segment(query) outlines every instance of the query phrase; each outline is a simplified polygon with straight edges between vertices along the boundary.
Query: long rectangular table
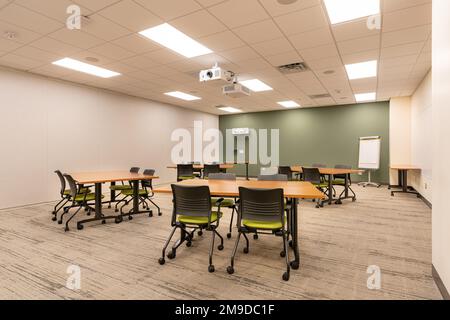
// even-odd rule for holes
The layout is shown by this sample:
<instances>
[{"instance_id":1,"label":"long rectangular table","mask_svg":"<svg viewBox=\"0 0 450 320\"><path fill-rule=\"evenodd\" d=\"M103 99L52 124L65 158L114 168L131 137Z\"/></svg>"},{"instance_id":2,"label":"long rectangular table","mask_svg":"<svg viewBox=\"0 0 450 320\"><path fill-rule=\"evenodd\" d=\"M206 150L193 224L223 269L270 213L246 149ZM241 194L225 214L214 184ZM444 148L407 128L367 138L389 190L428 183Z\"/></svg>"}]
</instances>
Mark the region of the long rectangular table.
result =
<instances>
[{"instance_id":1,"label":"long rectangular table","mask_svg":"<svg viewBox=\"0 0 450 320\"><path fill-rule=\"evenodd\" d=\"M334 200L333 193L333 175L345 175L345 183L344 187L345 187L344 197L340 197L336 202L338 204L342 203L342 200L352 198L353 202L357 199L353 197L349 197L349 183L348 174L360 174L364 173L364 170L352 169L325 168L318 168L321 175L327 176L328 180L328 198L327 202L331 205ZM291 171L298 173L303 173L302 166L291 166Z\"/></svg>"},{"instance_id":2,"label":"long rectangular table","mask_svg":"<svg viewBox=\"0 0 450 320\"><path fill-rule=\"evenodd\" d=\"M283 189L285 197L292 200L291 221L291 228L292 245L295 256L295 260L291 262L291 266L294 270L299 268L300 260L298 240L298 199L323 199L325 195L321 192L309 182L293 181L253 181L239 180L235 181L209 180L194 179L178 183L176 185L191 186L209 186L211 195L217 197L239 197L239 187L253 188L258 189L275 189L279 188ZM154 193L172 193L171 185L155 188Z\"/></svg>"},{"instance_id":3,"label":"long rectangular table","mask_svg":"<svg viewBox=\"0 0 450 320\"><path fill-rule=\"evenodd\" d=\"M149 180L158 179L158 176L151 176L135 173L131 173L127 171L108 171L106 172L83 172L70 174L76 182L77 184L84 185L95 185L95 217L90 219L85 220L78 222L78 228L81 229L84 223L98 221L102 221L102 223L109 219L116 219L116 216L104 216L102 213L102 184L107 183L111 183L112 186L117 182L128 181L132 184L133 190L133 213L139 213L139 182L143 180ZM115 199L115 192L111 190L111 197L114 202Z\"/></svg>"},{"instance_id":4,"label":"long rectangular table","mask_svg":"<svg viewBox=\"0 0 450 320\"><path fill-rule=\"evenodd\" d=\"M422 196L416 191L409 191L410 187L408 185L408 171L419 171L422 169L418 167L411 165L392 165L391 164L390 169L399 171L398 172L398 186L389 185L389 189L394 188L399 188L402 190L400 191L393 191L391 192L391 196L395 196L395 193L400 193L413 194L420 198Z\"/></svg>"},{"instance_id":5,"label":"long rectangular table","mask_svg":"<svg viewBox=\"0 0 450 320\"><path fill-rule=\"evenodd\" d=\"M227 163L223 164L220 164L220 169L223 170L233 169L238 163L230 164L232 163ZM250 162L242 163L243 164L245 164L246 178L248 181L249 179L249 163ZM194 170L200 171L204 169L204 165L200 164L196 164L194 165L193 166ZM166 168L173 169L177 169L177 166L175 165L171 165Z\"/></svg>"}]
</instances>

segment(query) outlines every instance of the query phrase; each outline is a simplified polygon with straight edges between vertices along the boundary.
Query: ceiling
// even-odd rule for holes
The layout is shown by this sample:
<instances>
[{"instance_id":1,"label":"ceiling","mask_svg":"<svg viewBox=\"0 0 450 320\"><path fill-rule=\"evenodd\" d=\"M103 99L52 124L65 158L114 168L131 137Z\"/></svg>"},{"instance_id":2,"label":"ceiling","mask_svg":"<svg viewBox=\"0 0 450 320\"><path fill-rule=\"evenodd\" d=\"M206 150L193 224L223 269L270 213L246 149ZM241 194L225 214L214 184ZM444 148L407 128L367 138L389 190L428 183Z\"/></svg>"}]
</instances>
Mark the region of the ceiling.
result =
<instances>
[{"instance_id":1,"label":"ceiling","mask_svg":"<svg viewBox=\"0 0 450 320\"><path fill-rule=\"evenodd\" d=\"M384 101L392 97L411 95L431 68L431 0L382 0L382 29L369 30L366 19L331 26L322 0L299 0L289 5L282 5L274 0L59 0L0 0L0 65L78 83L181 106L214 114L225 114L215 106L224 105L240 108L245 112L250 112L285 109L276 102L293 99L305 107L312 107L355 103L354 93L377 92L377 100ZM167 22L211 49L215 53L190 59L185 58L137 34L138 32L157 25ZM239 80L258 78L275 89L269 92L253 93L250 97L235 99L223 96L221 90L222 82L198 83L199 70L210 68L216 61L223 68L239 74ZM119 77L104 79L61 68L50 63L65 57L70 57L122 73ZM349 81L343 65L369 60L379 60L379 77ZM89 21L83 21L81 30L68 30L64 24L68 16L65 9L73 3L80 5L83 14L90 17ZM304 61L310 70L300 73L285 75L280 73L276 66ZM169 91L181 91L199 96L202 100L187 102L163 95ZM15 32L16 38L9 40L4 32ZM310 98L321 94L330 94L328 98ZM85 61L87 57L99 59L97 63Z\"/></svg>"}]
</instances>

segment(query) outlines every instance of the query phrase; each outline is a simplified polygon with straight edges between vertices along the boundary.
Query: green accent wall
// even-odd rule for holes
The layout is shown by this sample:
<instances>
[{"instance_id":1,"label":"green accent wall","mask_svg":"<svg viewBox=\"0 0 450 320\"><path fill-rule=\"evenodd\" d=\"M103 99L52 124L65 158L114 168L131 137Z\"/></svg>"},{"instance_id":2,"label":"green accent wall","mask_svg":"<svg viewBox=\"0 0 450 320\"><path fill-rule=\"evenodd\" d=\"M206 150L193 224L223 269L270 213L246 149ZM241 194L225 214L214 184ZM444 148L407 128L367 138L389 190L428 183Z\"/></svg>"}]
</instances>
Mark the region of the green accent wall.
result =
<instances>
[{"instance_id":1,"label":"green accent wall","mask_svg":"<svg viewBox=\"0 0 450 320\"><path fill-rule=\"evenodd\" d=\"M359 137L370 136L382 136L381 169L372 174L372 180L381 183L389 183L389 102L377 102L375 103L357 104L351 105L263 112L220 116L219 123L220 129L225 136L226 129L239 128L266 129L280 129L280 165L292 165L296 164L308 166L314 163L323 163L332 168L337 164L347 164L358 168L359 146ZM250 176L257 176L260 171L260 165L250 165ZM232 171L240 175L245 175L245 165L239 165ZM352 177L356 181L367 180L367 175Z\"/></svg>"}]
</instances>

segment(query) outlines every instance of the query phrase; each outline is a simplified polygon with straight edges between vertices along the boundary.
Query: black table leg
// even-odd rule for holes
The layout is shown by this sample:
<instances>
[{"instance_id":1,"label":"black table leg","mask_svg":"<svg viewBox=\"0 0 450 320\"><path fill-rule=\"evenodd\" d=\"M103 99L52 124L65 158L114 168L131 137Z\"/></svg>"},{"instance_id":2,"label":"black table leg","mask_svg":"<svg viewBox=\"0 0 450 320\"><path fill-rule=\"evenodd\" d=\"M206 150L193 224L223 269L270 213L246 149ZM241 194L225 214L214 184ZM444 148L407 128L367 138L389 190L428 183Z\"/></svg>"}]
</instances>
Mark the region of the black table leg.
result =
<instances>
[{"instance_id":1,"label":"black table leg","mask_svg":"<svg viewBox=\"0 0 450 320\"><path fill-rule=\"evenodd\" d=\"M294 251L295 258L290 264L292 268L296 270L299 269L300 263L299 245L298 240L298 199L292 199L291 218L291 231L292 243L292 247Z\"/></svg>"},{"instance_id":2,"label":"black table leg","mask_svg":"<svg viewBox=\"0 0 450 320\"><path fill-rule=\"evenodd\" d=\"M110 191L110 202L115 202L116 200L116 191L112 189ZM115 186L116 184L116 182L111 182L111 186Z\"/></svg>"},{"instance_id":3,"label":"black table leg","mask_svg":"<svg viewBox=\"0 0 450 320\"><path fill-rule=\"evenodd\" d=\"M247 161L246 166L246 179L248 182L249 178L249 164Z\"/></svg>"},{"instance_id":4,"label":"black table leg","mask_svg":"<svg viewBox=\"0 0 450 320\"><path fill-rule=\"evenodd\" d=\"M139 181L134 181L132 182L133 186L133 211L134 213L138 213L139 211Z\"/></svg>"},{"instance_id":5,"label":"black table leg","mask_svg":"<svg viewBox=\"0 0 450 320\"><path fill-rule=\"evenodd\" d=\"M328 204L331 205L333 200L333 191L332 176L330 173L328 176Z\"/></svg>"},{"instance_id":6,"label":"black table leg","mask_svg":"<svg viewBox=\"0 0 450 320\"><path fill-rule=\"evenodd\" d=\"M412 194L416 195L419 198L421 198L421 196L418 192L414 191L409 191L409 189L415 190L414 189L408 186L408 170L404 169L400 169L402 170L399 170L399 179L402 178L399 181L399 184L402 190L400 191L393 191L391 192L391 196L393 196L397 193L401 193Z\"/></svg>"},{"instance_id":7,"label":"black table leg","mask_svg":"<svg viewBox=\"0 0 450 320\"><path fill-rule=\"evenodd\" d=\"M133 198L132 200L133 204L133 208L126 213L123 213L121 208L121 213L119 217L118 216L115 223L119 223L123 221L123 217L128 217L130 221L131 220L132 220L134 215L145 214L143 213L149 214L150 217L152 217L153 213L151 209L140 211L139 208L140 201L139 188L140 181L132 181L131 184L132 184L133 192Z\"/></svg>"}]
</instances>

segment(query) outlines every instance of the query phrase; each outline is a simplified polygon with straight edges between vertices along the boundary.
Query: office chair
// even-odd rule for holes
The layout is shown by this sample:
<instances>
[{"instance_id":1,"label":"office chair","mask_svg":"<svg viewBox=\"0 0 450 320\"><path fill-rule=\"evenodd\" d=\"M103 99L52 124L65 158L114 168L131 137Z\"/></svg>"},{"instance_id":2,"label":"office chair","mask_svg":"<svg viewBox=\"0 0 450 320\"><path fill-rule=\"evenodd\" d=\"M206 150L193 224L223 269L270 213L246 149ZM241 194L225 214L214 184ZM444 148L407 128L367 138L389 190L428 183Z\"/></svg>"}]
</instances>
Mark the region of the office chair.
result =
<instances>
[{"instance_id":1,"label":"office chair","mask_svg":"<svg viewBox=\"0 0 450 320\"><path fill-rule=\"evenodd\" d=\"M315 163L310 167L315 168L327 168L327 165L318 163Z\"/></svg>"},{"instance_id":2,"label":"office chair","mask_svg":"<svg viewBox=\"0 0 450 320\"><path fill-rule=\"evenodd\" d=\"M218 164L205 164L204 166L203 173L203 177L204 179L208 179L208 177L211 173L212 174L220 173L220 165Z\"/></svg>"},{"instance_id":3,"label":"office chair","mask_svg":"<svg viewBox=\"0 0 450 320\"><path fill-rule=\"evenodd\" d=\"M314 186L322 192L326 193L326 190L328 190L328 183L323 182L320 172L318 168L307 168L303 167L302 169L303 173L303 180L307 182L311 182ZM323 206L323 200L321 200L317 203L316 208L324 207Z\"/></svg>"},{"instance_id":4,"label":"office chair","mask_svg":"<svg viewBox=\"0 0 450 320\"><path fill-rule=\"evenodd\" d=\"M177 167L177 182L193 179L195 178L193 166L193 164L178 164Z\"/></svg>"},{"instance_id":5,"label":"office chair","mask_svg":"<svg viewBox=\"0 0 450 320\"><path fill-rule=\"evenodd\" d=\"M289 231L286 227L289 223L284 212L284 198L283 189L273 189L269 190L263 189L249 189L241 187L239 189L240 201L238 219L238 232L239 232L231 258L231 264L227 269L227 273L232 274L235 272L234 265L235 258L241 236L242 234L246 241L246 246L244 250L245 255L249 253L249 242L247 234L258 232L261 234L271 234L283 237L283 251L280 252L280 256L286 259L286 272L282 275L283 280L288 281L290 277L290 263L288 253L288 241Z\"/></svg>"},{"instance_id":6,"label":"office chair","mask_svg":"<svg viewBox=\"0 0 450 320\"><path fill-rule=\"evenodd\" d=\"M144 206L144 209L148 210L149 217L153 217L153 212L150 207L147 201L151 202L158 210L158 216L162 215L160 208L152 199L154 196L152 182L151 178L148 180L142 180L141 183L142 189L139 189L138 193L139 195L139 204ZM130 199L126 201L124 205L120 208L121 217L128 216L129 220L133 219L132 215L136 213L123 214L123 208L128 205L133 199L134 191L132 189L122 191L123 195ZM150 176L155 176L155 169L148 169L143 172L143 175Z\"/></svg>"},{"instance_id":7,"label":"office chair","mask_svg":"<svg viewBox=\"0 0 450 320\"><path fill-rule=\"evenodd\" d=\"M292 171L290 166L279 166L278 169L278 174L286 175L287 176L289 181L292 181L293 179L293 171Z\"/></svg>"},{"instance_id":8,"label":"office chair","mask_svg":"<svg viewBox=\"0 0 450 320\"><path fill-rule=\"evenodd\" d=\"M122 184L120 185L114 185L110 186L110 190L114 191L118 191L119 193L117 196L123 195L123 191L130 190L132 190L132 187L131 182L128 182L128 184L125 184L122 180ZM126 201L127 196L124 196L123 198L116 202L115 207L115 212L119 212L118 205L121 203ZM139 173L140 169L139 167L132 167L129 172L132 173ZM110 200L108 208L111 208L111 204L112 202Z\"/></svg>"},{"instance_id":9,"label":"office chair","mask_svg":"<svg viewBox=\"0 0 450 320\"><path fill-rule=\"evenodd\" d=\"M333 178L333 185L337 185L342 186L345 188L345 182L346 175L344 174L340 175L334 175ZM351 187L352 183L350 174L347 175L348 183L348 189L352 192L353 196L353 201L356 201L356 195L352 188ZM352 169L352 166L346 165L335 165L335 168L338 169ZM344 189L339 196L340 199L342 195L345 191L345 189Z\"/></svg>"},{"instance_id":10,"label":"office chair","mask_svg":"<svg viewBox=\"0 0 450 320\"><path fill-rule=\"evenodd\" d=\"M83 207L89 207L88 201L95 201L95 193L80 193L80 190L83 188L80 184L79 186L71 176L66 174L64 176L69 184L70 190L70 194L72 202L71 208L79 208L75 212L66 222L65 228L65 232L69 231L69 224L72 219L76 216ZM77 229L82 230L84 225L77 224ZM102 223L106 223L105 219ZM102 200L104 197L102 194Z\"/></svg>"},{"instance_id":11,"label":"office chair","mask_svg":"<svg viewBox=\"0 0 450 320\"><path fill-rule=\"evenodd\" d=\"M237 199L225 198L226 199L220 198L214 198L214 196L211 200L212 204L215 208L219 206L228 208L233 210L232 211L231 218L229 226L229 231L227 234L227 238L230 239L232 235L232 231L233 223L235 212L237 213L236 203L238 202ZM236 181L236 175L229 173L211 173L208 178L211 181L217 180L221 180ZM220 202L218 201L221 200Z\"/></svg>"},{"instance_id":12,"label":"office chair","mask_svg":"<svg viewBox=\"0 0 450 320\"><path fill-rule=\"evenodd\" d=\"M165 264L165 256L166 250L176 230L180 228L181 236L174 245L171 251L166 255L170 259L175 259L177 250L185 241L187 247L191 247L195 231L199 229L210 231L212 235L211 243L209 253L209 262L208 271L211 273L215 271L212 259L213 255L215 238L216 234L221 240L221 244L217 247L220 251L224 249L222 236L217 231L221 217L220 206L220 199L218 203L217 211L212 211L211 197L209 187L205 186L200 186L196 187L172 185L173 199L172 230L169 237L164 246L162 252L162 256L159 261L160 266ZM191 232L187 231L191 228Z\"/></svg>"}]
</instances>

